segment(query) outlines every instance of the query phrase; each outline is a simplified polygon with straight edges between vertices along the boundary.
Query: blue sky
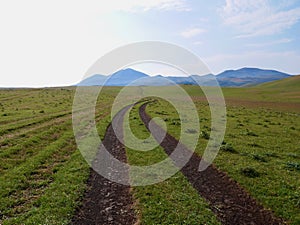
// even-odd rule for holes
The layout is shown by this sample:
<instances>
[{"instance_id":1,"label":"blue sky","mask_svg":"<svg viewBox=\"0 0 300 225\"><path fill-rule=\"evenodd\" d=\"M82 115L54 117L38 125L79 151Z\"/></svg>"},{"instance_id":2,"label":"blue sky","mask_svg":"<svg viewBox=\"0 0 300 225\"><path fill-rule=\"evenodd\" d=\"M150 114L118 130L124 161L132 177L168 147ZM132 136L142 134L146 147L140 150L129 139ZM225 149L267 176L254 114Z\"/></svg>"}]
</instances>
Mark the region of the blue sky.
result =
<instances>
[{"instance_id":1,"label":"blue sky","mask_svg":"<svg viewBox=\"0 0 300 225\"><path fill-rule=\"evenodd\" d=\"M0 44L0 58L1 62L0 71L0 86L30 86L34 87L68 85L76 83L82 78L89 66L106 53L119 46L138 41L151 40L164 41L179 45L197 54L215 74L227 69L237 69L243 67L256 67L274 69L293 74L300 74L300 34L300 1L294 0L281 1L277 0L214 0L210 1L188 0L144 0L118 1L114 0L106 1L93 0L83 1L62 1L14 0L0 2L0 25L1 29ZM168 75L175 73L172 69L149 66L135 67L149 73L154 74L162 73Z\"/></svg>"}]
</instances>

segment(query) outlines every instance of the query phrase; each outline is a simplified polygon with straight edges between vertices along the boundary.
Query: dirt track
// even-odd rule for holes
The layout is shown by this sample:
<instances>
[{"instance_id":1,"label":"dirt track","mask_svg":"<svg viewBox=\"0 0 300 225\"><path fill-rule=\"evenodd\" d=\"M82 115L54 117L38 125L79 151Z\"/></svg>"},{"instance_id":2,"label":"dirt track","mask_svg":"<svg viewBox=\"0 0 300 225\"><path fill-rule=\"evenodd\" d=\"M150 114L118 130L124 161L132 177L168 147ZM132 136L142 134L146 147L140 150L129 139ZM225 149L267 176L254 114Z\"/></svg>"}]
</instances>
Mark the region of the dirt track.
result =
<instances>
[{"instance_id":1,"label":"dirt track","mask_svg":"<svg viewBox=\"0 0 300 225\"><path fill-rule=\"evenodd\" d=\"M181 171L201 196L205 198L210 204L212 210L217 216L223 224L233 225L240 224L238 225L245 224L245 225L254 224L265 225L270 224L274 225L279 224L284 224L283 220L275 217L271 211L265 209L252 198L239 184L228 177L225 173L220 171L211 164L204 172L199 172L198 169L201 158L197 155L193 154L190 160L181 170ZM181 151L186 152L190 151L183 145L178 142L175 138L168 134L160 144L168 155L170 155L178 144L181 145ZM140 108L140 115L147 129L151 118L145 111L145 109L148 103L144 103ZM153 129L157 131L153 135L155 139L160 140L159 135L160 133L164 133L160 127L156 125ZM180 159L171 157L175 164L180 164Z\"/></svg>"},{"instance_id":2,"label":"dirt track","mask_svg":"<svg viewBox=\"0 0 300 225\"><path fill-rule=\"evenodd\" d=\"M279 224L285 224L283 220L274 216L271 211L265 209L259 204L242 188L225 174L211 165L203 172L198 172L198 167L201 159L198 155L193 154L190 160L181 170L198 193L208 201L212 210L223 224L233 225L244 224L274 225ZM88 189L85 194L81 208L77 210L76 214L72 220L73 224L133 224L137 221L133 207L133 201L130 192L130 187L115 183L97 174L95 171L91 170L90 177L88 181ZM110 153L116 158L123 162L127 161L125 149L118 139L111 124L107 129L103 142L103 144ZM181 145L182 155L189 150L168 133L161 143L161 145L169 156L178 144ZM151 119L145 110L147 102L140 107L140 115L146 127L148 128L148 124ZM121 110L114 119L120 125L123 123L123 118L126 112L131 107L129 106ZM162 129L158 126L154 124L156 132L152 134L158 141ZM171 157L175 164L180 164L180 159ZM122 126L119 126L116 132L122 134ZM129 178L128 171L123 171L125 176ZM112 167L108 161L106 167ZM93 163L97 163L96 159ZM101 147L99 153L101 152Z\"/></svg>"},{"instance_id":3,"label":"dirt track","mask_svg":"<svg viewBox=\"0 0 300 225\"><path fill-rule=\"evenodd\" d=\"M72 224L85 225L83 224L90 225L96 224L107 225L114 224L127 225L136 223L136 219L133 207L133 201L130 192L130 186L126 186L121 184L116 183L105 178L100 175L92 169L87 183L88 189L85 194L81 207L77 211L72 221ZM111 123L106 131L104 139L102 143L106 148L114 157L123 162L127 162L127 159L125 149L123 145L116 136ZM126 112L130 107L126 107L117 114L114 118L115 122L119 124L123 124L123 119ZM97 163L105 161L106 160L98 160L98 159L104 146L100 146L99 153L96 157L93 163L94 168L97 168ZM106 168L112 168L111 162L106 161ZM122 126L118 126L118 133L122 134ZM129 178L128 171L123 171L124 175Z\"/></svg>"}]
</instances>

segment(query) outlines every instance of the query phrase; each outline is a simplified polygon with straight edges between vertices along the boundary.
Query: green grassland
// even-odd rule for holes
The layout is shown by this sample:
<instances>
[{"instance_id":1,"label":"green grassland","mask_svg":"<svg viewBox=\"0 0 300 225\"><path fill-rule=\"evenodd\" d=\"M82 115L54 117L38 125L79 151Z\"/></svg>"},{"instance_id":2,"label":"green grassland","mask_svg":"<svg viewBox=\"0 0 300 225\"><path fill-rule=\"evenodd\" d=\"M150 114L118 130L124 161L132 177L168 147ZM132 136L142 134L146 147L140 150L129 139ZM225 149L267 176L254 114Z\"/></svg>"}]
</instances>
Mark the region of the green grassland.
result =
<instances>
[{"instance_id":1,"label":"green grassland","mask_svg":"<svg viewBox=\"0 0 300 225\"><path fill-rule=\"evenodd\" d=\"M296 76L293 76L289 78L281 80L265 83L261 84L255 87L257 87L258 88L279 90L279 91L284 89L287 93L288 91L293 92L298 91L299 93L300 83L300 75Z\"/></svg>"},{"instance_id":2,"label":"green grassland","mask_svg":"<svg viewBox=\"0 0 300 225\"><path fill-rule=\"evenodd\" d=\"M267 108L276 109L283 111L290 111L299 112L300 80L300 75L295 76L281 80L262 84L252 87L243 89L235 88L223 88L224 94L228 103L238 103L235 105L242 105L244 100L249 101L248 104L244 103L245 106L256 107L258 106ZM275 103L277 104L270 104Z\"/></svg>"},{"instance_id":3,"label":"green grassland","mask_svg":"<svg viewBox=\"0 0 300 225\"><path fill-rule=\"evenodd\" d=\"M0 224L68 224L86 188L85 183L89 174L89 168L76 146L72 130L72 106L75 88L49 88L45 89L0 89ZM227 106L227 128L224 142L220 151L214 162L219 169L228 173L230 177L237 181L262 204L292 224L300 223L300 109L300 81L299 76L250 88L223 88ZM161 224L219 224L207 204L196 192L179 171L172 178L152 186L132 188L137 213L142 224L154 224L159 220ZM201 156L210 135L210 116L209 107L201 89L193 86L183 86L192 98L198 110L200 123L200 133L185 131L190 135L200 135L196 151ZM147 106L147 112L154 117L160 116L166 123L169 133L178 138L181 125L176 110L165 101L159 99ZM121 87L107 87L99 98L96 110L96 118L99 135L103 137L107 126L111 120L110 115L110 108ZM148 165L167 157L162 149L158 147L152 151L142 152L126 149L130 164L141 165ZM137 106L130 113L130 126L137 137L144 138L150 135L138 117ZM163 87L160 91L170 91L170 87Z\"/></svg>"},{"instance_id":4,"label":"green grassland","mask_svg":"<svg viewBox=\"0 0 300 225\"><path fill-rule=\"evenodd\" d=\"M300 224L300 139L300 77L298 76L279 81L273 82L255 87L247 88L223 88L223 92L227 103L227 127L224 141L220 151L214 162L217 167L221 170L227 172L230 177L237 181L254 197L267 208L271 209L275 214L284 218L292 224ZM200 137L196 151L200 155L202 155L208 141L211 129L210 125L211 121L209 107L208 103L198 87L190 86L185 86L184 88L194 100L198 110L201 129L199 133ZM150 104L147 110L152 117L156 117L163 107L164 113L160 115L167 124L168 132L178 139L180 138L180 124L174 123L179 120L176 110L166 101L159 99L156 104ZM191 135L196 135L196 133L187 131Z\"/></svg>"},{"instance_id":5,"label":"green grassland","mask_svg":"<svg viewBox=\"0 0 300 225\"><path fill-rule=\"evenodd\" d=\"M208 203L203 198L199 197L197 191L190 185L188 181L181 172L177 172L174 176L162 182L153 185L134 187L132 191L136 204L137 213L142 224L219 224L219 223L215 216L208 207ZM167 158L167 155L161 147L157 147L154 149L147 152L138 151L133 149L127 148L128 161L132 165L146 166L159 162ZM130 113L131 129L135 136L141 139L146 139L150 134L145 127L138 115L138 104ZM149 176L159 176L159 174L149 174Z\"/></svg>"},{"instance_id":6,"label":"green grassland","mask_svg":"<svg viewBox=\"0 0 300 225\"><path fill-rule=\"evenodd\" d=\"M85 183L89 174L89 167L77 149L72 128L72 104L75 88L52 88L50 89L12 89L0 91L1 112L0 119L1 126L0 131L1 135L0 142L0 224L67 224L70 220L86 187ZM97 113L96 120L100 121L98 125L102 137L110 120L105 119L109 113L108 108L114 96L114 87L108 93L104 95L96 109Z\"/></svg>"},{"instance_id":7,"label":"green grassland","mask_svg":"<svg viewBox=\"0 0 300 225\"><path fill-rule=\"evenodd\" d=\"M222 147L214 162L217 167L221 170L227 172L230 177L237 181L257 199L261 203L267 208L275 211L276 215L280 216L297 225L300 221L300 167L300 143L299 139L300 131L300 121L299 114L275 111L264 109L248 109L244 107L228 107L227 129ZM200 137L196 151L200 155L202 155L208 141L210 132L210 117L208 105L205 103L197 102L196 104L199 109L200 125L201 126ZM178 118L174 111L165 109L170 109L164 101L160 100L158 104L151 104L148 109L148 113L153 116L157 116L156 111L157 113L163 105L166 113L162 116L167 123L168 127L168 132L179 139L179 127L172 122L178 120ZM189 135L196 135L194 132Z\"/></svg>"}]
</instances>

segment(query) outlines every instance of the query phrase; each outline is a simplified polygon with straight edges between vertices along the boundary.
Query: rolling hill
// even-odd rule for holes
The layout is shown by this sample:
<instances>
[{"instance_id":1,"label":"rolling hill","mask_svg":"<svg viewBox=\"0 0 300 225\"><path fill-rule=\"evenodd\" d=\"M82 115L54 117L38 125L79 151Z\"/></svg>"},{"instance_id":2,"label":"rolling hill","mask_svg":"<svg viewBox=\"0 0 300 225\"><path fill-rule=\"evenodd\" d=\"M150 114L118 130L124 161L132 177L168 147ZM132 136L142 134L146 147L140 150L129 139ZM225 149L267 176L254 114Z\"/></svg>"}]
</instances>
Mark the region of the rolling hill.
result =
<instances>
[{"instance_id":1,"label":"rolling hill","mask_svg":"<svg viewBox=\"0 0 300 225\"><path fill-rule=\"evenodd\" d=\"M300 75L296 75L298 76L293 76L285 79L269 82L261 84L256 86L257 87L265 89L279 89L291 91L300 91Z\"/></svg>"},{"instance_id":2,"label":"rolling hill","mask_svg":"<svg viewBox=\"0 0 300 225\"><path fill-rule=\"evenodd\" d=\"M256 107L263 106L274 108L278 108L288 110L294 110L299 112L300 106L300 75L298 75L279 80L265 83L254 86L241 88L226 87L222 88L225 97L228 103L229 102L241 103L241 99L243 99L242 102L249 105L249 102ZM262 104L264 102L267 104Z\"/></svg>"},{"instance_id":3,"label":"rolling hill","mask_svg":"<svg viewBox=\"0 0 300 225\"><path fill-rule=\"evenodd\" d=\"M194 85L199 84L205 86L215 86L215 79L219 82L220 86L227 87L237 87L252 86L263 83L272 81L279 80L290 77L291 75L277 71L273 70L266 70L255 68L244 68L236 70L227 70L217 75L210 74L202 76L197 75L185 76L172 76L164 77L160 75L154 76L150 76L144 73L129 68L127 69L121 70L109 76L99 75L97 74L86 79L77 84L77 86L123 86L134 85L139 86L143 85L150 86L165 86L177 84Z\"/></svg>"}]
</instances>

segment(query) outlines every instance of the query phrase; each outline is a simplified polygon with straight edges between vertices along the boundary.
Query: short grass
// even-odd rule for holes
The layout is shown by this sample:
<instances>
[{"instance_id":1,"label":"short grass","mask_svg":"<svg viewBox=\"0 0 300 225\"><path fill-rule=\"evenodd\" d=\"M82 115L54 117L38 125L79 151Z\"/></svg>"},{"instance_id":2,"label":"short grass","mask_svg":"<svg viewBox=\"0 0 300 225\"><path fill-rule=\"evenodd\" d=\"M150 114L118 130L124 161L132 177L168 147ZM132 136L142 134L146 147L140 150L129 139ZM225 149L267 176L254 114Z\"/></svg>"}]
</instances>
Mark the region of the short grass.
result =
<instances>
[{"instance_id":1,"label":"short grass","mask_svg":"<svg viewBox=\"0 0 300 225\"><path fill-rule=\"evenodd\" d=\"M0 91L0 224L68 224L81 200L89 173L89 167L78 150L72 133L71 112L75 88L48 88L44 89L4 89ZM219 169L228 173L230 177L239 182L254 197L267 208L269 208L292 224L300 224L300 169L300 141L300 105L298 81L269 84L265 87L237 88L227 88L223 89L226 100L228 116L227 128L224 142L220 151L214 162ZM163 182L149 186L132 188L132 192L136 202L136 208L142 224L217 224L218 222L206 203L196 192L180 172ZM200 136L196 150L197 154L202 155L211 131L209 109L205 97L198 87L184 86L194 101L199 113L200 130L189 128L182 131L188 136L185 140L187 145L196 136ZM188 121L181 121L176 109L161 99L148 105L147 112L154 117L160 117L166 123L168 132L179 138L181 124ZM96 110L97 127L99 135L103 137L107 126L111 120L110 109L120 88L107 87L99 98ZM148 152L140 152L127 149L129 163L137 165L149 165L167 157L160 147ZM140 120L136 108L130 113L131 128L137 137L146 138L149 134ZM155 92L161 93L172 90L172 96L178 96L170 87L158 87ZM289 92L286 86L293 88Z\"/></svg>"},{"instance_id":2,"label":"short grass","mask_svg":"<svg viewBox=\"0 0 300 225\"><path fill-rule=\"evenodd\" d=\"M292 224L300 224L300 173L299 169L300 159L300 143L299 139L300 133L300 115L296 112L298 108L291 109L292 112L286 112L286 109L282 110L276 104L270 105L274 109L247 107L243 105L233 105L229 104L227 107L227 125L225 139L218 155L214 162L219 169L228 173L230 177L239 182L254 197L267 208L271 209L277 215L282 217ZM210 114L209 107L201 91L197 91L196 87L185 86L193 98L198 109L199 114L200 128L198 145L195 151L200 155L202 155L208 141L211 128L210 123ZM158 101L149 105L147 111L152 117L156 117L158 112L165 111L160 116L167 124L168 132L179 139L181 126L180 121L175 125L172 121L178 121L179 118L174 108L166 101L158 99ZM242 97L247 94L248 89L237 89ZM256 96L252 96L245 100L247 102L256 101ZM183 142L188 145L189 140L184 138ZM186 131L192 135L196 135L195 132ZM244 100L240 96L239 100ZM299 97L296 101L300 102ZM276 95L272 97L276 99ZM262 98L261 95L258 100Z\"/></svg>"},{"instance_id":3,"label":"short grass","mask_svg":"<svg viewBox=\"0 0 300 225\"><path fill-rule=\"evenodd\" d=\"M136 210L140 218L141 224L219 224L219 223L215 216L209 208L207 202L202 198L198 194L181 172L177 172L174 176L162 182L153 185L134 187L131 189L136 203ZM157 147L154 149L147 152L127 148L128 161L132 165L136 165L143 166L150 165L163 160L168 157L161 147ZM148 138L150 134L146 129L138 114L138 105L131 110L130 114L130 118L135 118L130 121L132 131L138 138L143 139ZM159 174L150 174L153 176L159 176ZM148 179L145 177L141 179Z\"/></svg>"},{"instance_id":4,"label":"short grass","mask_svg":"<svg viewBox=\"0 0 300 225\"><path fill-rule=\"evenodd\" d=\"M82 196L86 187L85 183L89 175L89 167L77 148L72 130L71 117L72 104L75 88L52 88L50 89L12 89L0 91L0 124L0 198L0 224L68 224L81 201ZM107 126L110 121L108 118L109 108L118 89L109 87L105 94L100 96L96 109L97 113L96 117L99 134L103 137Z\"/></svg>"}]
</instances>

